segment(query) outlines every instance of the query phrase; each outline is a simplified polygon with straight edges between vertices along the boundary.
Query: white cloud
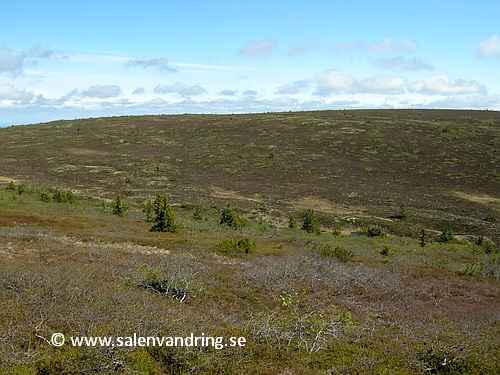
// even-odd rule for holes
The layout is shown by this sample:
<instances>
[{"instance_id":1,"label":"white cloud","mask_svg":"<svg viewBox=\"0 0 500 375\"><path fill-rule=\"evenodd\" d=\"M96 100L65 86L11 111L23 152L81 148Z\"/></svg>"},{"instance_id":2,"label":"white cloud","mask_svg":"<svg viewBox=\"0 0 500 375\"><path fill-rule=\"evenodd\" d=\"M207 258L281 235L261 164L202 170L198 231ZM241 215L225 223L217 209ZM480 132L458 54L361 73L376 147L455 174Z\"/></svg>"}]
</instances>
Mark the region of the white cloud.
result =
<instances>
[{"instance_id":1,"label":"white cloud","mask_svg":"<svg viewBox=\"0 0 500 375\"><path fill-rule=\"evenodd\" d=\"M180 82L176 82L170 85L159 85L154 88L154 93L159 94L174 93L179 95L185 97L203 94L207 91L198 84L190 86Z\"/></svg>"},{"instance_id":2,"label":"white cloud","mask_svg":"<svg viewBox=\"0 0 500 375\"><path fill-rule=\"evenodd\" d=\"M494 34L489 38L485 40L480 43L477 55L479 57L489 57L500 58L500 38L498 35Z\"/></svg>"},{"instance_id":3,"label":"white cloud","mask_svg":"<svg viewBox=\"0 0 500 375\"><path fill-rule=\"evenodd\" d=\"M241 56L250 57L265 57L269 55L274 51L278 43L276 39L272 39L259 40L261 41L252 42L247 44L236 53Z\"/></svg>"},{"instance_id":4,"label":"white cloud","mask_svg":"<svg viewBox=\"0 0 500 375\"><path fill-rule=\"evenodd\" d=\"M154 68L159 71L164 72L176 72L177 70L171 67L169 61L163 57L156 59L135 59L127 61L126 65L134 67L142 67L143 69L150 68Z\"/></svg>"},{"instance_id":5,"label":"white cloud","mask_svg":"<svg viewBox=\"0 0 500 375\"><path fill-rule=\"evenodd\" d=\"M408 83L405 78L398 76L375 76L360 80L351 75L342 73L336 70L333 70L317 77L317 86L315 94L322 96L327 96L334 93L348 93L353 94L357 93L376 94L388 94L392 95L404 93L404 86Z\"/></svg>"},{"instance_id":6,"label":"white cloud","mask_svg":"<svg viewBox=\"0 0 500 375\"><path fill-rule=\"evenodd\" d=\"M305 80L301 80L290 83L288 83L282 86L277 89L277 93L280 94L291 95L300 93L305 91L310 88L311 84L311 80L303 79Z\"/></svg>"},{"instance_id":7,"label":"white cloud","mask_svg":"<svg viewBox=\"0 0 500 375\"><path fill-rule=\"evenodd\" d=\"M13 50L8 47L4 45L0 47L0 73L5 72L14 73L12 74L17 74L21 73L24 61L24 57L20 54L16 54Z\"/></svg>"},{"instance_id":8,"label":"white cloud","mask_svg":"<svg viewBox=\"0 0 500 375\"><path fill-rule=\"evenodd\" d=\"M36 63L40 60L53 58L55 54L52 50L38 46L32 47L26 51L16 52L7 46L3 45L0 48L0 73L10 73L17 76L23 72L23 68L26 62Z\"/></svg>"},{"instance_id":9,"label":"white cloud","mask_svg":"<svg viewBox=\"0 0 500 375\"><path fill-rule=\"evenodd\" d=\"M81 93L82 96L92 98L106 99L107 98L117 97L121 92L120 87L116 85L94 85L89 88Z\"/></svg>"},{"instance_id":10,"label":"white cloud","mask_svg":"<svg viewBox=\"0 0 500 375\"><path fill-rule=\"evenodd\" d=\"M169 103L166 102L166 101L160 98L155 98L151 100L146 104L149 104L153 106L163 106Z\"/></svg>"},{"instance_id":11,"label":"white cloud","mask_svg":"<svg viewBox=\"0 0 500 375\"><path fill-rule=\"evenodd\" d=\"M425 104L421 104L415 105L419 107L436 108L466 109L470 109L483 110L487 109L494 110L500 110L500 95L455 95L442 100L434 101Z\"/></svg>"},{"instance_id":12,"label":"white cloud","mask_svg":"<svg viewBox=\"0 0 500 375\"><path fill-rule=\"evenodd\" d=\"M33 59L50 59L54 57L55 57L55 52L52 50L37 45L37 46L29 48L24 54L26 58Z\"/></svg>"},{"instance_id":13,"label":"white cloud","mask_svg":"<svg viewBox=\"0 0 500 375\"><path fill-rule=\"evenodd\" d=\"M380 58L375 61L375 65L388 69L400 70L411 71L428 70L432 70L433 66L430 65L417 58L413 58L411 59L399 56L398 57L388 58Z\"/></svg>"},{"instance_id":14,"label":"white cloud","mask_svg":"<svg viewBox=\"0 0 500 375\"><path fill-rule=\"evenodd\" d=\"M304 40L300 42L295 43L290 49L288 53L288 55L294 57L300 54L304 54L309 52L313 49L317 47L319 44L319 39L315 37L308 40Z\"/></svg>"},{"instance_id":15,"label":"white cloud","mask_svg":"<svg viewBox=\"0 0 500 375\"><path fill-rule=\"evenodd\" d=\"M219 95L228 96L234 96L236 95L236 91L235 90L231 90L225 89L227 90L223 90L219 92Z\"/></svg>"},{"instance_id":16,"label":"white cloud","mask_svg":"<svg viewBox=\"0 0 500 375\"><path fill-rule=\"evenodd\" d=\"M357 49L369 51L377 53L399 53L412 52L418 49L418 43L412 39L404 37L401 43L395 42L392 38L388 38L382 41L374 42L370 44L366 44L360 41L346 41L337 43L333 45L328 48L329 52L338 53L343 53L348 52L352 50Z\"/></svg>"},{"instance_id":17,"label":"white cloud","mask_svg":"<svg viewBox=\"0 0 500 375\"><path fill-rule=\"evenodd\" d=\"M406 85L407 81L405 78L397 76L377 76L362 80L359 85L359 92L367 93L388 94L392 95L399 94L403 94L404 92L403 86Z\"/></svg>"},{"instance_id":18,"label":"white cloud","mask_svg":"<svg viewBox=\"0 0 500 375\"><path fill-rule=\"evenodd\" d=\"M176 62L172 62L171 65L177 67L181 70L187 72L198 72L221 71L252 71L256 68L248 67L237 66L225 65L215 65L194 63Z\"/></svg>"},{"instance_id":19,"label":"white cloud","mask_svg":"<svg viewBox=\"0 0 500 375\"><path fill-rule=\"evenodd\" d=\"M316 95L322 95L329 94L335 92L349 92L353 90L356 86L357 82L356 78L351 75L341 73L336 70L332 70L320 76L317 79L317 83Z\"/></svg>"},{"instance_id":20,"label":"white cloud","mask_svg":"<svg viewBox=\"0 0 500 375\"><path fill-rule=\"evenodd\" d=\"M0 88L0 101L6 100L10 101L14 101L24 103L30 102L34 98L34 94L25 90L19 90L15 88L11 85L2 85Z\"/></svg>"},{"instance_id":21,"label":"white cloud","mask_svg":"<svg viewBox=\"0 0 500 375\"><path fill-rule=\"evenodd\" d=\"M485 87L481 84L473 80L453 79L445 75L437 74L426 78L424 80L412 83L408 86L409 92L432 95L451 95L476 94L485 93L486 91Z\"/></svg>"},{"instance_id":22,"label":"white cloud","mask_svg":"<svg viewBox=\"0 0 500 375\"><path fill-rule=\"evenodd\" d=\"M134 95L141 95L145 93L146 91L143 87L139 87L135 89L132 93Z\"/></svg>"},{"instance_id":23,"label":"white cloud","mask_svg":"<svg viewBox=\"0 0 500 375\"><path fill-rule=\"evenodd\" d=\"M328 49L330 52L337 53L347 52L357 48L362 48L363 46L362 42L356 41L350 41L346 42L340 42L333 45Z\"/></svg>"},{"instance_id":24,"label":"white cloud","mask_svg":"<svg viewBox=\"0 0 500 375\"><path fill-rule=\"evenodd\" d=\"M369 48L374 52L381 53L406 52L410 52L415 51L418 47L417 42L413 40L408 38L404 38L402 43L396 43L392 38L388 38L384 40L385 41L372 43Z\"/></svg>"},{"instance_id":25,"label":"white cloud","mask_svg":"<svg viewBox=\"0 0 500 375\"><path fill-rule=\"evenodd\" d=\"M245 90L241 93L245 96L257 96L258 94L258 92L254 90Z\"/></svg>"}]
</instances>

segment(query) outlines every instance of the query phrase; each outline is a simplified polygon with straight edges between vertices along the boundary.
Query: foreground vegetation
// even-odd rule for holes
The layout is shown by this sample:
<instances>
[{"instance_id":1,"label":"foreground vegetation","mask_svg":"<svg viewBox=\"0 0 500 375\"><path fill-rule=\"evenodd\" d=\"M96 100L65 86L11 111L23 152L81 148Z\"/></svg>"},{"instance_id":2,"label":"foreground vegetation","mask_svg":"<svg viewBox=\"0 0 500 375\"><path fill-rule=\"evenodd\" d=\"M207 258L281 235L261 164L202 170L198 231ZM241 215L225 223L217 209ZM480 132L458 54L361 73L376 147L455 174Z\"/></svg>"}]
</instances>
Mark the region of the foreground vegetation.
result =
<instances>
[{"instance_id":1,"label":"foreground vegetation","mask_svg":"<svg viewBox=\"0 0 500 375\"><path fill-rule=\"evenodd\" d=\"M374 111L332 112L218 116L174 116L81 120L2 129L0 204L0 373L20 374L104 373L147 374L192 373L333 374L441 373L494 374L500 372L499 325L499 177L497 169L500 115L488 112ZM210 347L54 347L47 342L55 331L70 336L186 336L190 334L246 338L246 346L217 349ZM446 171L435 167L448 158L456 158ZM429 137L436 137L436 147L425 149ZM131 149L147 144L137 156Z\"/></svg>"}]
</instances>

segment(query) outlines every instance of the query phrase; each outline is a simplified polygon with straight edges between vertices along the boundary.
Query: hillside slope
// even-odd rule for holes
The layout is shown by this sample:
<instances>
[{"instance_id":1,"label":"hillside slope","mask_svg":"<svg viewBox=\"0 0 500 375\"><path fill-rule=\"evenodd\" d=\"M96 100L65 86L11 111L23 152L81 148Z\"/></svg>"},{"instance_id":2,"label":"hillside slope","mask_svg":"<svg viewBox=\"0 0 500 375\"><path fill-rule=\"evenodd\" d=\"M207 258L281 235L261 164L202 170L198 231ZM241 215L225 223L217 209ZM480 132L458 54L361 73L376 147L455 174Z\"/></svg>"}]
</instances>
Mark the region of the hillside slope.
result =
<instances>
[{"instance_id":1,"label":"hillside slope","mask_svg":"<svg viewBox=\"0 0 500 375\"><path fill-rule=\"evenodd\" d=\"M361 110L276 113L237 115L192 115L119 117L75 120L0 129L0 174L5 181L11 179L76 190L86 194L109 198L120 192L135 200L143 200L157 192L168 194L174 203L208 201L213 198L239 199L244 204L255 206L264 202L285 214L309 205L300 203L311 198L320 202L309 207L328 212L338 208L344 211L386 218L397 214L400 206L405 203L417 222L440 229L445 227L459 233L475 232L493 237L498 234L483 220L490 216L500 216L500 113L488 111L400 110Z\"/></svg>"}]
</instances>

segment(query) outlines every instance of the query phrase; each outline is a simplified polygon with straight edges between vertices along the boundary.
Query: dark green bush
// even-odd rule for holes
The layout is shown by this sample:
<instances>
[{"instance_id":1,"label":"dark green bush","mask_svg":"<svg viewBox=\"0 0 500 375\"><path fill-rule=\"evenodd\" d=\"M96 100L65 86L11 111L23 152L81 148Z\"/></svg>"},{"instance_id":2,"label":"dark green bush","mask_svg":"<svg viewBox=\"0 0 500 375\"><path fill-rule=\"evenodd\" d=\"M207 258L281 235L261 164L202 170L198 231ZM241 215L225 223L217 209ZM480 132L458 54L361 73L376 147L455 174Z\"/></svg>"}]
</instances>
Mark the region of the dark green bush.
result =
<instances>
[{"instance_id":1,"label":"dark green bush","mask_svg":"<svg viewBox=\"0 0 500 375\"><path fill-rule=\"evenodd\" d=\"M387 257L391 256L395 254L395 251L393 250L388 246L384 246L380 253L382 256Z\"/></svg>"},{"instance_id":2,"label":"dark green bush","mask_svg":"<svg viewBox=\"0 0 500 375\"><path fill-rule=\"evenodd\" d=\"M253 251L256 247L255 243L251 240L247 238L243 238L239 240L231 239L227 239L222 241L218 243L218 247L223 251L229 253L243 253L247 254Z\"/></svg>"},{"instance_id":3,"label":"dark green bush","mask_svg":"<svg viewBox=\"0 0 500 375\"><path fill-rule=\"evenodd\" d=\"M304 230L309 233L314 233L319 234L321 233L321 229L318 224L315 212L310 209L305 212L304 212L302 216L303 222L301 229Z\"/></svg>"},{"instance_id":4,"label":"dark green bush","mask_svg":"<svg viewBox=\"0 0 500 375\"><path fill-rule=\"evenodd\" d=\"M429 242L429 238L427 230L424 228L422 228L420 232L419 242L421 247L423 247Z\"/></svg>"},{"instance_id":5,"label":"dark green bush","mask_svg":"<svg viewBox=\"0 0 500 375\"><path fill-rule=\"evenodd\" d=\"M52 197L46 192L41 192L39 196L39 200L46 203L52 202Z\"/></svg>"},{"instance_id":6,"label":"dark green bush","mask_svg":"<svg viewBox=\"0 0 500 375\"><path fill-rule=\"evenodd\" d=\"M226 207L221 211L219 224L222 225L227 226L236 230L243 228L247 224L246 220L240 217L235 211L233 206L229 202Z\"/></svg>"},{"instance_id":7,"label":"dark green bush","mask_svg":"<svg viewBox=\"0 0 500 375\"><path fill-rule=\"evenodd\" d=\"M113 214L121 217L125 216L128 211L128 207L123 202L121 195L117 195L117 196L114 202L113 203L112 212Z\"/></svg>"},{"instance_id":8,"label":"dark green bush","mask_svg":"<svg viewBox=\"0 0 500 375\"><path fill-rule=\"evenodd\" d=\"M337 236L342 236L342 233L340 228L334 228L332 231L332 235Z\"/></svg>"},{"instance_id":9,"label":"dark green bush","mask_svg":"<svg viewBox=\"0 0 500 375\"><path fill-rule=\"evenodd\" d=\"M169 232L174 233L178 232L180 228L178 224L176 223L174 214L169 204L166 196L162 196L158 194L153 204L154 212L154 216L151 221L155 224L150 228L150 232Z\"/></svg>"},{"instance_id":10,"label":"dark green bush","mask_svg":"<svg viewBox=\"0 0 500 375\"><path fill-rule=\"evenodd\" d=\"M193 219L196 220L200 221L203 220L203 210L201 205L196 205L193 212Z\"/></svg>"},{"instance_id":11,"label":"dark green bush","mask_svg":"<svg viewBox=\"0 0 500 375\"><path fill-rule=\"evenodd\" d=\"M454 241L454 235L452 231L450 230L444 230L439 237L439 242L444 243L450 243Z\"/></svg>"},{"instance_id":12,"label":"dark green bush","mask_svg":"<svg viewBox=\"0 0 500 375\"><path fill-rule=\"evenodd\" d=\"M365 228L365 229L361 234L366 236L369 237L385 237L386 235L380 228L374 227L367 227L369 228Z\"/></svg>"},{"instance_id":13,"label":"dark green bush","mask_svg":"<svg viewBox=\"0 0 500 375\"><path fill-rule=\"evenodd\" d=\"M54 189L52 196L52 200L55 202L60 203L68 203L72 204L76 201L75 197L71 191L69 191L65 192L58 189Z\"/></svg>"}]
</instances>

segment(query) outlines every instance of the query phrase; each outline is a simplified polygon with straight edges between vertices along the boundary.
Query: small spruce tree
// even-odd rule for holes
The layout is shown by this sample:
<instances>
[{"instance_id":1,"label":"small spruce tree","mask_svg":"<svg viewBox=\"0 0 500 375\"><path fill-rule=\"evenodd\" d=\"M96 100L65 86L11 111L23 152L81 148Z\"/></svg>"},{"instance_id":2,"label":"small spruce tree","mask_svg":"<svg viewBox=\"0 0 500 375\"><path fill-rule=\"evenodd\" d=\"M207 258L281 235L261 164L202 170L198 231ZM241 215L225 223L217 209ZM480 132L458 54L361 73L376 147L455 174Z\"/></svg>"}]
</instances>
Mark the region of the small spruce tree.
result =
<instances>
[{"instance_id":1,"label":"small spruce tree","mask_svg":"<svg viewBox=\"0 0 500 375\"><path fill-rule=\"evenodd\" d=\"M402 204L400 208L400 212L399 219L403 220L407 220L409 217L409 215L407 209L406 204Z\"/></svg>"},{"instance_id":2,"label":"small spruce tree","mask_svg":"<svg viewBox=\"0 0 500 375\"><path fill-rule=\"evenodd\" d=\"M232 203L228 203L226 207L221 211L219 224L227 226L236 230L241 228L246 225L246 220L242 218L235 212L234 207L230 204Z\"/></svg>"},{"instance_id":3,"label":"small spruce tree","mask_svg":"<svg viewBox=\"0 0 500 375\"><path fill-rule=\"evenodd\" d=\"M288 227L294 229L292 228L297 228L298 226L296 221L291 215L289 218L289 222Z\"/></svg>"},{"instance_id":4,"label":"small spruce tree","mask_svg":"<svg viewBox=\"0 0 500 375\"><path fill-rule=\"evenodd\" d=\"M127 206L123 203L121 196L122 195L117 195L117 196L113 204L112 211L113 214L121 217L125 216L128 210Z\"/></svg>"},{"instance_id":5,"label":"small spruce tree","mask_svg":"<svg viewBox=\"0 0 500 375\"><path fill-rule=\"evenodd\" d=\"M202 206L200 205L196 205L194 209L193 215L193 219L196 220L200 221L203 220L203 213Z\"/></svg>"},{"instance_id":6,"label":"small spruce tree","mask_svg":"<svg viewBox=\"0 0 500 375\"><path fill-rule=\"evenodd\" d=\"M317 219L315 214L313 210L309 209L303 215L303 223L301 229L306 231L309 233L313 233L320 234L321 230L317 222Z\"/></svg>"},{"instance_id":7,"label":"small spruce tree","mask_svg":"<svg viewBox=\"0 0 500 375\"><path fill-rule=\"evenodd\" d=\"M152 220L154 224L150 229L150 231L155 232L168 232L175 233L179 231L179 225L176 223L174 214L169 204L166 196L162 196L158 194L153 204L154 210L154 216Z\"/></svg>"},{"instance_id":8,"label":"small spruce tree","mask_svg":"<svg viewBox=\"0 0 500 375\"><path fill-rule=\"evenodd\" d=\"M425 228L422 228L420 232L419 242L421 247L423 247L428 243L429 239L428 233L427 232Z\"/></svg>"}]
</instances>

